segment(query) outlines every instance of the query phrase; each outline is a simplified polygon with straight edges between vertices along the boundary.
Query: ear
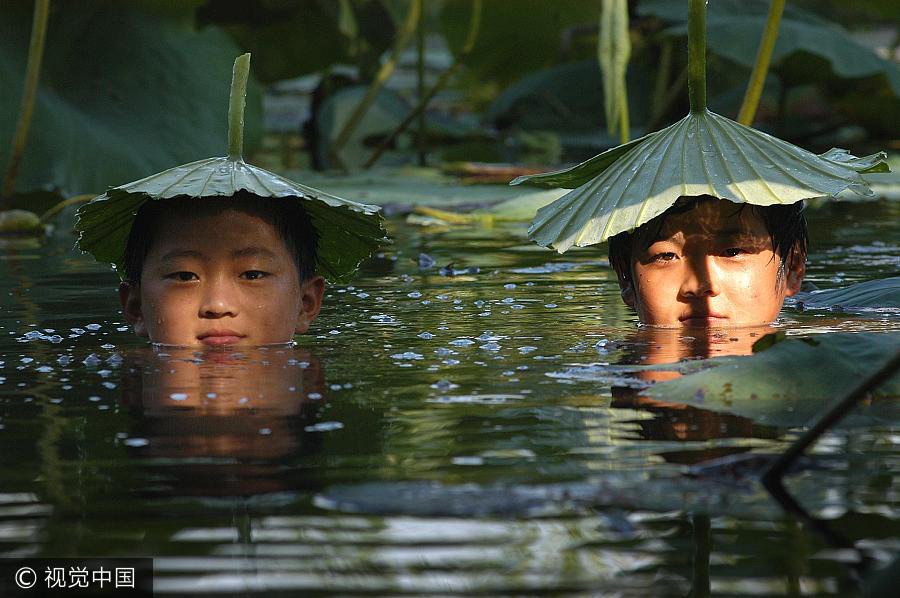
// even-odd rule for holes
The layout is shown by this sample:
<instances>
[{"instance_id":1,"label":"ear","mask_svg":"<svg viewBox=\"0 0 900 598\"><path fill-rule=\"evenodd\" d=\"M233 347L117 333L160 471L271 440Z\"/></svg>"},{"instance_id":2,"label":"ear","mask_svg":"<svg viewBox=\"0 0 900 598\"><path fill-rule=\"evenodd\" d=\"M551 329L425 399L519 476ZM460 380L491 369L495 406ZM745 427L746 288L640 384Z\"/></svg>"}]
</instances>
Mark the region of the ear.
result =
<instances>
[{"instance_id":1,"label":"ear","mask_svg":"<svg viewBox=\"0 0 900 598\"><path fill-rule=\"evenodd\" d=\"M318 315L321 308L325 287L325 279L321 276L316 276L301 282L301 293L299 311L295 330L295 334L304 334Z\"/></svg>"},{"instance_id":2,"label":"ear","mask_svg":"<svg viewBox=\"0 0 900 598\"><path fill-rule=\"evenodd\" d=\"M635 291L630 278L626 277L625 273L621 272L616 269L617 278L620 289L621 298L628 307L635 309Z\"/></svg>"},{"instance_id":3,"label":"ear","mask_svg":"<svg viewBox=\"0 0 900 598\"><path fill-rule=\"evenodd\" d=\"M785 296L792 296L799 292L804 278L806 269L805 262L805 256L802 252L795 249L791 254L788 265L786 263L785 280Z\"/></svg>"},{"instance_id":4,"label":"ear","mask_svg":"<svg viewBox=\"0 0 900 598\"><path fill-rule=\"evenodd\" d=\"M143 316L141 301L140 285L127 282L122 282L119 286L119 296L123 314L127 322L133 327L134 331L138 336L147 337L148 333Z\"/></svg>"}]
</instances>

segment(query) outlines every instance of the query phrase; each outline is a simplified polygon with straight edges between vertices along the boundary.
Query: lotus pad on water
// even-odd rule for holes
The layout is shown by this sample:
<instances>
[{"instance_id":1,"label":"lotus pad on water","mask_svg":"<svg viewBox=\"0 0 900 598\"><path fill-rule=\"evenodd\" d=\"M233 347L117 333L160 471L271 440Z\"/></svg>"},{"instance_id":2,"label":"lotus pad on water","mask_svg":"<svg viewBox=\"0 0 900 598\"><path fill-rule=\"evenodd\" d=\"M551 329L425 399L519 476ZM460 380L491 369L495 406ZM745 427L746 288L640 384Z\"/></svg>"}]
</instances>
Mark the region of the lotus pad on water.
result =
<instances>
[{"instance_id":1,"label":"lotus pad on water","mask_svg":"<svg viewBox=\"0 0 900 598\"><path fill-rule=\"evenodd\" d=\"M707 196L756 205L791 204L801 200L835 195L848 188L862 194L872 194L861 173L888 172L884 152L858 159L840 148L818 155L709 111L706 107L705 76L705 35L702 12L706 6L691 7L690 16L695 25L689 29L691 111L685 118L666 128L609 150L570 169L516 178L511 184L528 182L544 186L570 188L571 192L539 210L529 230L529 236L540 245L553 247L561 254L573 245L584 246L600 243L617 234L634 230L672 207L680 197Z\"/></svg>"},{"instance_id":2,"label":"lotus pad on water","mask_svg":"<svg viewBox=\"0 0 900 598\"><path fill-rule=\"evenodd\" d=\"M78 245L81 250L92 253L97 260L115 264L120 274L124 276L124 255L128 237L138 209L147 201L167 200L173 198L196 198L229 197L242 190L262 198L270 198L274 201L301 201L319 236L317 272L334 282L346 280L354 273L360 262L386 241L378 207L349 201L300 184L244 162L241 156L244 94L249 70L249 53L236 59L229 114L229 156L209 158L176 167L127 184L112 188L79 209L75 227L79 232Z\"/></svg>"}]
</instances>

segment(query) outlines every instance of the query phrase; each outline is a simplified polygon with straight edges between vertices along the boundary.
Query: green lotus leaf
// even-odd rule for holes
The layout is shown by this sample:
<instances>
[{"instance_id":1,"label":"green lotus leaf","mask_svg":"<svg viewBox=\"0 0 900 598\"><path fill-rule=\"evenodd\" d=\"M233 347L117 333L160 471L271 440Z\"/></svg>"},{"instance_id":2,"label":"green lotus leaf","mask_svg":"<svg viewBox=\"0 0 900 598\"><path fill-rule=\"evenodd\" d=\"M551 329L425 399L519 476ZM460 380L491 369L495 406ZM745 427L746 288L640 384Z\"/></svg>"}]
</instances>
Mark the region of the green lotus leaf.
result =
<instances>
[{"instance_id":1,"label":"green lotus leaf","mask_svg":"<svg viewBox=\"0 0 900 598\"><path fill-rule=\"evenodd\" d=\"M848 188L860 194L872 194L860 172L879 172L886 168L884 153L858 158L841 149L833 149L820 156L776 138L706 110L693 112L669 127L603 153L568 170L517 178L512 184L533 180L574 189L555 202L539 210L528 235L540 245L552 246L561 254L573 245L586 246L602 242L619 233L633 230L664 212L681 197L707 195L740 203L760 205L791 204L801 200L835 195Z\"/></svg>"},{"instance_id":2,"label":"green lotus leaf","mask_svg":"<svg viewBox=\"0 0 900 598\"><path fill-rule=\"evenodd\" d=\"M340 283L352 276L361 261L386 241L378 207L346 200L304 185L244 162L241 156L244 93L249 65L249 53L236 60L230 112L229 156L204 159L178 166L133 182L110 189L79 209L75 227L79 234L77 244L81 250L92 253L97 260L115 264L120 274L124 275L124 255L128 237L137 211L146 201L220 197L230 197L242 190L261 198L301 201L319 236L317 271L331 281Z\"/></svg>"},{"instance_id":3,"label":"green lotus leaf","mask_svg":"<svg viewBox=\"0 0 900 598\"><path fill-rule=\"evenodd\" d=\"M803 338L787 338L749 357L735 358L709 369L653 385L642 393L654 399L667 402L683 403L710 410L727 412L751 418L760 423L782 426L807 425L826 411L830 401L837 399L889 360L900 344L900 332L882 333L834 333ZM865 412L868 417L883 421L896 421L900 407L894 399L900 397L900 375L895 374L872 393L873 402Z\"/></svg>"}]
</instances>

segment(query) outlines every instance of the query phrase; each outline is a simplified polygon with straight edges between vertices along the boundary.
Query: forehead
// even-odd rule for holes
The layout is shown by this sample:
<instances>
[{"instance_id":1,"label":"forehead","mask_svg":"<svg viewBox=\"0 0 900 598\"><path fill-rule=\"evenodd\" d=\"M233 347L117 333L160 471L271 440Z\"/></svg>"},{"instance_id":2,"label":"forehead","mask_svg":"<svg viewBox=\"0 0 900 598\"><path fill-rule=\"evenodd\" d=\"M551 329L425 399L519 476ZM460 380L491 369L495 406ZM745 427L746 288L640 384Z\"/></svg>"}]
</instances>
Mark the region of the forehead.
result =
<instances>
[{"instance_id":1,"label":"forehead","mask_svg":"<svg viewBox=\"0 0 900 598\"><path fill-rule=\"evenodd\" d=\"M197 209L175 209L165 212L156 223L150 255L175 248L182 249L196 249L211 253L228 251L247 246L261 246L277 253L289 256L288 248L278 231L273 218L237 207L219 206L203 206Z\"/></svg>"},{"instance_id":2,"label":"forehead","mask_svg":"<svg viewBox=\"0 0 900 598\"><path fill-rule=\"evenodd\" d=\"M737 204L727 200L703 200L687 211L668 214L662 222L655 239L647 239L651 241L670 238L674 236L698 236L709 237L738 236L768 239L769 235L765 224L758 211L748 204Z\"/></svg>"}]
</instances>

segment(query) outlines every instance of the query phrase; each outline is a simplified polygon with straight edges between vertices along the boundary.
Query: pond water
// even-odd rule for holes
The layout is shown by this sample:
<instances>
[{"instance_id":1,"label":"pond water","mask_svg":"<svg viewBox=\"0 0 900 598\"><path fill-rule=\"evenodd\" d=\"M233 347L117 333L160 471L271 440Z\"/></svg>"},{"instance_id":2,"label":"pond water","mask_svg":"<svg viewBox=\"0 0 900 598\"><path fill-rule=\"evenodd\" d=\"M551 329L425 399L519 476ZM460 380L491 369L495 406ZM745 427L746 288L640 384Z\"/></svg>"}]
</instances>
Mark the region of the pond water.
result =
<instances>
[{"instance_id":1,"label":"pond water","mask_svg":"<svg viewBox=\"0 0 900 598\"><path fill-rule=\"evenodd\" d=\"M753 478L697 474L697 465L726 455L779 453L797 435L799 422L773 404L766 422L692 406L640 401L634 390L648 380L645 370L618 367L746 351L761 331L687 338L637 329L635 318L622 304L604 253L587 249L560 256L527 243L524 224L451 229L423 228L390 221L396 244L368 263L352 285L331 287L314 331L292 348L207 352L149 348L127 330L120 313L111 271L72 250L72 234L63 228L42 247L0 247L0 556L154 556L158 594L353 594L562 593L628 596L856 594L854 551L836 550L782 511ZM897 553L900 531L900 423L865 418L830 431L813 451L819 463L791 477L788 485L807 509L864 547L879 568ZM809 213L813 239L808 280L825 289L897 274L900 238L897 203L828 204ZM791 335L898 329L897 310L840 314L786 308L779 326ZM419 268L420 252L435 259L435 268Z\"/></svg>"}]
</instances>

